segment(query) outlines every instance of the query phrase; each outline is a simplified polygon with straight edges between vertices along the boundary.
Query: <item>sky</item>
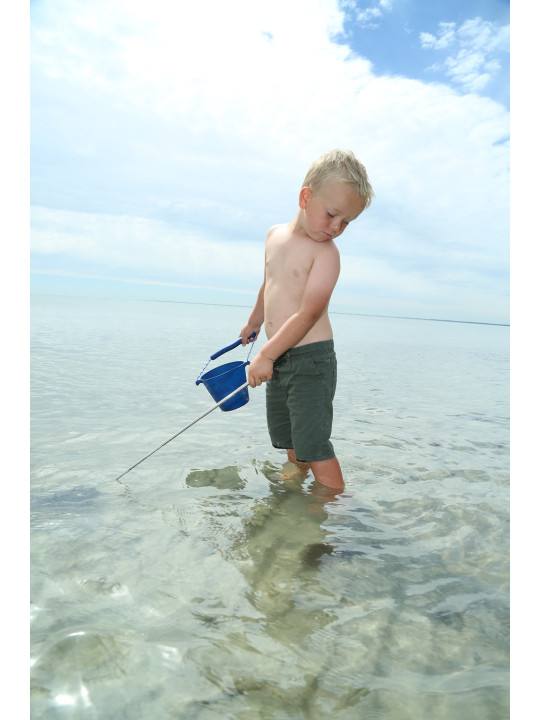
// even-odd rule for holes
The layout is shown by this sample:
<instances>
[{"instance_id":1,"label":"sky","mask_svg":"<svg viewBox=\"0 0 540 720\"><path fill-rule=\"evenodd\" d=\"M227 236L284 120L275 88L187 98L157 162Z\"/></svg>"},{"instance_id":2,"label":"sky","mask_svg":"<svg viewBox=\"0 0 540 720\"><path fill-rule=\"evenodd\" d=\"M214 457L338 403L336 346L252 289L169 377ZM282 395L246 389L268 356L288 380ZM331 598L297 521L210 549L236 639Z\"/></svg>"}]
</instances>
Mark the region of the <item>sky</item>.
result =
<instances>
[{"instance_id":1,"label":"sky","mask_svg":"<svg viewBox=\"0 0 540 720\"><path fill-rule=\"evenodd\" d=\"M34 291L99 287L181 300L251 305L262 280L266 229L295 217L302 180L312 160L335 146L353 150L366 168L376 196L371 206L338 238L342 270L330 307L336 311L500 323L509 323L510 187L509 3L503 0L276 0L270 3L242 0L195 2L163 0L30 0L30 264Z\"/></svg>"}]
</instances>

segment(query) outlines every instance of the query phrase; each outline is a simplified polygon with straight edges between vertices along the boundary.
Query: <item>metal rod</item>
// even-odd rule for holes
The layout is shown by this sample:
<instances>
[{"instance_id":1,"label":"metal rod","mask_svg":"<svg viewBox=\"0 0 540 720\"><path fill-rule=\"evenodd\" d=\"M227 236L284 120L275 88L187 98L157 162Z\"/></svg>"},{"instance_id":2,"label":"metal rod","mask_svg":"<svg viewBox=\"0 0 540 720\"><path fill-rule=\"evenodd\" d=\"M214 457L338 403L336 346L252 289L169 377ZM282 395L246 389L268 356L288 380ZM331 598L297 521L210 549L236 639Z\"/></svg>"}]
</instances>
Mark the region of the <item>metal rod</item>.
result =
<instances>
[{"instance_id":1,"label":"metal rod","mask_svg":"<svg viewBox=\"0 0 540 720\"><path fill-rule=\"evenodd\" d=\"M236 389L198 417L175 434L151 452L129 468L114 480L117 481L155 453L181 434L186 430L191 427L207 415L219 407L224 403L250 384L246 381L245 383Z\"/></svg>"}]
</instances>

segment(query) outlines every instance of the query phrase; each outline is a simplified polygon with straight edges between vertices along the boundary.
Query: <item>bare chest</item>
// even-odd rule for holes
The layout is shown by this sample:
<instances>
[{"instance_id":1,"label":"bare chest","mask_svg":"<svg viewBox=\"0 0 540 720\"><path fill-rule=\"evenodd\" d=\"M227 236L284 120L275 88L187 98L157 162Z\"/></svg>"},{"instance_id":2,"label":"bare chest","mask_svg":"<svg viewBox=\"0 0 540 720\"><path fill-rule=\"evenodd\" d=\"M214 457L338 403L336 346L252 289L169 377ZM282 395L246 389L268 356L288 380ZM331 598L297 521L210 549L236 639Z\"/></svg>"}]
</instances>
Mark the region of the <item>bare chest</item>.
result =
<instances>
[{"instance_id":1,"label":"bare chest","mask_svg":"<svg viewBox=\"0 0 540 720\"><path fill-rule=\"evenodd\" d=\"M267 247L266 256L266 280L274 284L291 289L295 287L300 289L305 286L314 260L314 254L308 244L301 241L296 243L278 240Z\"/></svg>"}]
</instances>

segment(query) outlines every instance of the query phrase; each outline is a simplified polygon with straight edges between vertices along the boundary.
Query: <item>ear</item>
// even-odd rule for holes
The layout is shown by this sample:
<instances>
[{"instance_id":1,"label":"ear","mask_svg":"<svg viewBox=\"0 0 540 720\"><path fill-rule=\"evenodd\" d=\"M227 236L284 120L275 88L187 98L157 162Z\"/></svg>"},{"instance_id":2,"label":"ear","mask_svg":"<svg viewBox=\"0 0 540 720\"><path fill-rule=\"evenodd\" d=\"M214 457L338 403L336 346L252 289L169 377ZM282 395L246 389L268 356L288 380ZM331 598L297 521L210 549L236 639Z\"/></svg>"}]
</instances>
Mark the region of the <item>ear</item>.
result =
<instances>
[{"instance_id":1,"label":"ear","mask_svg":"<svg viewBox=\"0 0 540 720\"><path fill-rule=\"evenodd\" d=\"M303 187L300 192L299 201L299 205L301 209L305 209L308 203L308 202L312 195L312 189L309 187Z\"/></svg>"}]
</instances>

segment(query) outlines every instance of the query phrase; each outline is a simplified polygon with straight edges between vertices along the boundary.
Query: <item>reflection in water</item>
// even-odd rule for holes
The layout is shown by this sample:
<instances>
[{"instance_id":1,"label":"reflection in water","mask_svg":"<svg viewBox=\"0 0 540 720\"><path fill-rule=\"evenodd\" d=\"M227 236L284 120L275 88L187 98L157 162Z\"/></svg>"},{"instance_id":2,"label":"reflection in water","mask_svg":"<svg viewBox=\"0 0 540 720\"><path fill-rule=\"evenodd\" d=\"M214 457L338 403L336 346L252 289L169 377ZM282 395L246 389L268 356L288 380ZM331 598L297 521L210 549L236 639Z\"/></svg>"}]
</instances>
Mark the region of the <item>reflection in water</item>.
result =
<instances>
[{"instance_id":1,"label":"reflection in water","mask_svg":"<svg viewBox=\"0 0 540 720\"><path fill-rule=\"evenodd\" d=\"M321 500L307 493L289 488L282 488L270 485L270 496L255 504L251 516L244 521L244 534L240 537L237 547L238 556L250 558L243 563L242 571L251 589L248 598L254 607L266 617L265 629L268 635L286 645L296 645L307 635L332 621L334 617L323 610L329 596L321 588L317 579L320 558L332 551L327 538L328 533L320 526L328 517Z\"/></svg>"},{"instance_id":2,"label":"reflection in water","mask_svg":"<svg viewBox=\"0 0 540 720\"><path fill-rule=\"evenodd\" d=\"M246 482L241 478L237 467L233 466L229 466L221 469L199 470L194 470L189 473L186 479L186 484L191 487L211 486L220 489L231 489L238 490L244 488Z\"/></svg>"},{"instance_id":3,"label":"reflection in water","mask_svg":"<svg viewBox=\"0 0 540 720\"><path fill-rule=\"evenodd\" d=\"M319 569L333 550L328 531L321 526L329 517L324 503L337 498L315 482L306 492L301 485L306 475L289 476L285 481L276 481L276 468L268 465L262 470L270 482L270 494L252 504L250 514L242 519L241 528L232 544L221 550L226 560L238 567L246 581L245 597L256 612L254 618L246 619L231 632L209 632L206 643L188 653L189 661L195 663L204 676L227 696L235 709L246 708L247 701L253 717L291 718L297 716L326 717L325 713L317 716L316 707L326 700L328 712L353 706L359 697L369 692L360 687L336 696L323 682L332 658L313 651L314 635L336 620L334 595L319 582ZM203 503L210 525L215 511L215 499Z\"/></svg>"}]
</instances>

